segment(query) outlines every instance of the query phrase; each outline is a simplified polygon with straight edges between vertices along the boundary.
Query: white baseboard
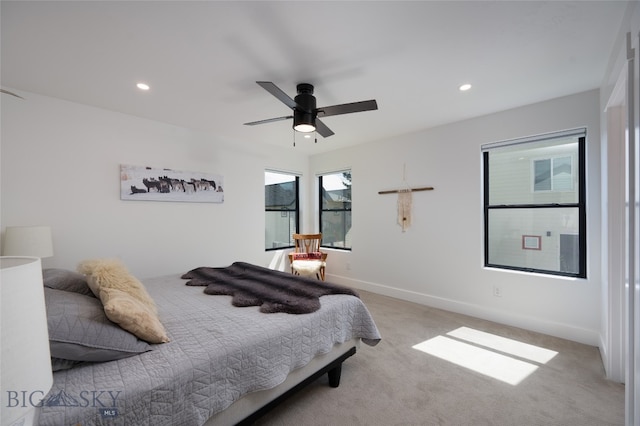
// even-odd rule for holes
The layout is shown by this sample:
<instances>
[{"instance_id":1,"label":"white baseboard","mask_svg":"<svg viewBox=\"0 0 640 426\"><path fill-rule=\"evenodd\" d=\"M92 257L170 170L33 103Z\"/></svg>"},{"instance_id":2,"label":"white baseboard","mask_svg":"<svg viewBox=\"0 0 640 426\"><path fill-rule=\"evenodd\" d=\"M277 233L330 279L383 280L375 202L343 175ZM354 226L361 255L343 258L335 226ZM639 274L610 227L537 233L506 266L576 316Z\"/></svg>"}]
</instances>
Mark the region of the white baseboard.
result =
<instances>
[{"instance_id":1,"label":"white baseboard","mask_svg":"<svg viewBox=\"0 0 640 426\"><path fill-rule=\"evenodd\" d=\"M599 332L570 325L517 314L512 312L502 311L487 307L429 295L425 294L391 287L376 283L369 282L331 274L327 274L328 281L358 289L399 299L478 318L549 335L601 348L602 341Z\"/></svg>"}]
</instances>

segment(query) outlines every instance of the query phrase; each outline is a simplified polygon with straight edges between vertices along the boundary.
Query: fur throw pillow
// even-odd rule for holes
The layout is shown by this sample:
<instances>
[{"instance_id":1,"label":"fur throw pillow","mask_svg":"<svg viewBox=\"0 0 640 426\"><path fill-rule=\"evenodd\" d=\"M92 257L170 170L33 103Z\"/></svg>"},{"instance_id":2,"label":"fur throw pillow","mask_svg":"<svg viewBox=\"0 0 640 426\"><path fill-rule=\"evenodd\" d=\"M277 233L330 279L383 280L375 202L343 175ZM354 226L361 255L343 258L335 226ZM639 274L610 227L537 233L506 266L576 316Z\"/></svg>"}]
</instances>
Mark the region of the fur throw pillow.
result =
<instances>
[{"instance_id":1,"label":"fur throw pillow","mask_svg":"<svg viewBox=\"0 0 640 426\"><path fill-rule=\"evenodd\" d=\"M94 259L81 262L78 266L77 271L86 275L88 285L92 292L101 300L107 317L122 328L130 332L139 338L150 343L163 343L169 341L165 330L157 315L157 308L153 300L139 280L129 273L126 267L118 259Z\"/></svg>"},{"instance_id":2,"label":"fur throw pillow","mask_svg":"<svg viewBox=\"0 0 640 426\"><path fill-rule=\"evenodd\" d=\"M153 313L158 312L155 303L149 295L143 285L138 279L131 275L123 263L116 259L94 259L81 262L78 266L77 271L87 276L88 285L96 297L100 297L100 292L102 289L109 288L117 289L127 293L149 308Z\"/></svg>"},{"instance_id":3,"label":"fur throw pillow","mask_svg":"<svg viewBox=\"0 0 640 426\"><path fill-rule=\"evenodd\" d=\"M147 306L129 294L121 290L114 288L102 288L99 297L103 304L106 316L112 321L139 338L150 343L164 343L169 342L165 329L156 314L150 310Z\"/></svg>"}]
</instances>

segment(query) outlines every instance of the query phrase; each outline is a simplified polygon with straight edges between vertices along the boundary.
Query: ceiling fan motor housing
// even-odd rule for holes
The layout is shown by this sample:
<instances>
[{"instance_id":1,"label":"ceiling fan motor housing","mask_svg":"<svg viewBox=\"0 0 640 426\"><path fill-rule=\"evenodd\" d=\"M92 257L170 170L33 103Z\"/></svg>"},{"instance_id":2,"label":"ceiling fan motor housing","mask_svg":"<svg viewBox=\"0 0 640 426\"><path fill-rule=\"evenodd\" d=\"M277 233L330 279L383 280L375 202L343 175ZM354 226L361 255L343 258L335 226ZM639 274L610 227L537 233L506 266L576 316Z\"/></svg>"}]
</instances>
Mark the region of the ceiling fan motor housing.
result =
<instances>
[{"instance_id":1,"label":"ceiling fan motor housing","mask_svg":"<svg viewBox=\"0 0 640 426\"><path fill-rule=\"evenodd\" d=\"M315 131L316 99L313 95L313 88L312 84L302 83L297 85L298 94L294 99L297 105L297 106L294 110L293 128L299 131Z\"/></svg>"}]
</instances>

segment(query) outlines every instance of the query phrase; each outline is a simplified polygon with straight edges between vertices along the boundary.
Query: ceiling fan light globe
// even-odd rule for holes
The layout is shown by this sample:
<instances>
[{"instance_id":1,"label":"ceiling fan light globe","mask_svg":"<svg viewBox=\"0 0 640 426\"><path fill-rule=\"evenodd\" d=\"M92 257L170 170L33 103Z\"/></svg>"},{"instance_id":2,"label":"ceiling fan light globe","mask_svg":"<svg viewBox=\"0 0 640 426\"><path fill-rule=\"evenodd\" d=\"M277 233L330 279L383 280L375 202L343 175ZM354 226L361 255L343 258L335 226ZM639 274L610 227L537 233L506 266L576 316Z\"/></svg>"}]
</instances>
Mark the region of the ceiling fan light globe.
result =
<instances>
[{"instance_id":1,"label":"ceiling fan light globe","mask_svg":"<svg viewBox=\"0 0 640 426\"><path fill-rule=\"evenodd\" d=\"M310 124L301 123L294 126L294 130L299 131L297 132L307 133L315 131L315 126L314 126Z\"/></svg>"}]
</instances>

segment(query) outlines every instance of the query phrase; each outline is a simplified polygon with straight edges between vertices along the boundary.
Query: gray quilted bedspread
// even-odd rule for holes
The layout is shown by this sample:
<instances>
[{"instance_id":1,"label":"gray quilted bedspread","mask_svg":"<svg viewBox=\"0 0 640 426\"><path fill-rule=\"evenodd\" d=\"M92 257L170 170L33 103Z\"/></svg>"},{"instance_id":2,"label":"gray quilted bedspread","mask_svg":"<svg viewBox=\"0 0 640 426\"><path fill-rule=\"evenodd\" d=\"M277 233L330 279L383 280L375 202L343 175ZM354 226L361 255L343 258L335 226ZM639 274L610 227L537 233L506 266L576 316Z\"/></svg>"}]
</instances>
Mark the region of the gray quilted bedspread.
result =
<instances>
[{"instance_id":1,"label":"gray quilted bedspread","mask_svg":"<svg viewBox=\"0 0 640 426\"><path fill-rule=\"evenodd\" d=\"M152 351L116 361L84 365L54 373L54 383L49 395L60 395L62 401L70 401L65 405L43 407L39 424L48 426L79 425L141 426L176 425L201 425L212 415L223 410L246 393L274 387L284 381L289 372L305 365L315 356L330 351L334 344L357 338L372 346L378 343L380 336L375 324L363 302L357 297L345 295L330 295L321 297L321 309L310 314L300 315L260 313L258 307L233 307L229 296L212 296L204 294L201 287L186 287L179 275L144 280L144 284L158 306L160 317L172 342L154 346Z\"/></svg>"}]
</instances>

